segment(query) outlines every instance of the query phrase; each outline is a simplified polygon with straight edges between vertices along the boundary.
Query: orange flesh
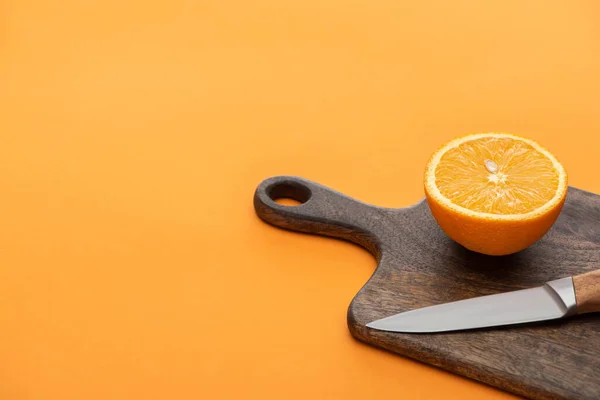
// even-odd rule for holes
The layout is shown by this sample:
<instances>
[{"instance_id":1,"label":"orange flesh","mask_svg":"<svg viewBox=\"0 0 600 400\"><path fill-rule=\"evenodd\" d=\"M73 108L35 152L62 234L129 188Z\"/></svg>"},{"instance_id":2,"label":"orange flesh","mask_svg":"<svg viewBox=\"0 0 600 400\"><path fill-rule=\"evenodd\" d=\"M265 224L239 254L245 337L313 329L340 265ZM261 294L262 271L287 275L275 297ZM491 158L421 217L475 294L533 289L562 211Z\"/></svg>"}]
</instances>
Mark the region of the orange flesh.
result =
<instances>
[{"instance_id":1,"label":"orange flesh","mask_svg":"<svg viewBox=\"0 0 600 400\"><path fill-rule=\"evenodd\" d=\"M506 215L511 214L525 214L542 206L553 198L559 186L559 176L552 163L547 157L528 144L513 138L482 138L465 142L443 154L435 171L436 184L442 195L455 204L476 212ZM489 162L486 168L486 160L490 160L494 163Z\"/></svg>"}]
</instances>

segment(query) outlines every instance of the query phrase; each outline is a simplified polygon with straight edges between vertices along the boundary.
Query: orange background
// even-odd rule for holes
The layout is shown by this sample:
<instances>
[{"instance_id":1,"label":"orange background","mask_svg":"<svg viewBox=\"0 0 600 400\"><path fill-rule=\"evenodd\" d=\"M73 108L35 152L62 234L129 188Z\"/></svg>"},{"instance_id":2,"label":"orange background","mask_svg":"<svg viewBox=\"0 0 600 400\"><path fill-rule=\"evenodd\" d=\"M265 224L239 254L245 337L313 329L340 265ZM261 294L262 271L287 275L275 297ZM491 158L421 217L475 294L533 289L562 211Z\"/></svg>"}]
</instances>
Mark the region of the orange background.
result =
<instances>
[{"instance_id":1,"label":"orange background","mask_svg":"<svg viewBox=\"0 0 600 400\"><path fill-rule=\"evenodd\" d=\"M260 222L253 213L252 191L263 178L281 174L301 175L369 203L402 208L422 198L422 170L432 150L454 136L483 131L508 131L534 138L554 152L568 169L571 185L600 193L599 165L600 153L600 7L597 2L511 1L402 2L397 0L217 1L79 1L3 0L0 6L0 399L30 399L369 398L436 399L511 399L511 395L364 345L350 338L345 322L347 305L375 268L373 257L354 245L281 231Z\"/></svg>"}]
</instances>

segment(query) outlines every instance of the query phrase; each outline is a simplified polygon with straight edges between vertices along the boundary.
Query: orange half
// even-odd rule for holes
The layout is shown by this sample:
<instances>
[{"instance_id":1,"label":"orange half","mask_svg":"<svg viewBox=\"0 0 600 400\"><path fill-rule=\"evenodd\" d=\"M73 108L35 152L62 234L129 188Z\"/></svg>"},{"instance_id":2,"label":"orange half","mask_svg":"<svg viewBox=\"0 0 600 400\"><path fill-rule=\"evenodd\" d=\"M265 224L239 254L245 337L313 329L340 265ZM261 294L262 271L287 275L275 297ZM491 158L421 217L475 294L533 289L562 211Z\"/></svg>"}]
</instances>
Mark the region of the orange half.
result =
<instances>
[{"instance_id":1,"label":"orange half","mask_svg":"<svg viewBox=\"0 0 600 400\"><path fill-rule=\"evenodd\" d=\"M433 154L427 165L425 173L425 193L433 215L447 235L470 250L492 255L510 254L525 249L541 238L555 222L564 203L568 187L566 171L553 154L532 140L505 133L484 133L457 138L447 143Z\"/></svg>"}]
</instances>

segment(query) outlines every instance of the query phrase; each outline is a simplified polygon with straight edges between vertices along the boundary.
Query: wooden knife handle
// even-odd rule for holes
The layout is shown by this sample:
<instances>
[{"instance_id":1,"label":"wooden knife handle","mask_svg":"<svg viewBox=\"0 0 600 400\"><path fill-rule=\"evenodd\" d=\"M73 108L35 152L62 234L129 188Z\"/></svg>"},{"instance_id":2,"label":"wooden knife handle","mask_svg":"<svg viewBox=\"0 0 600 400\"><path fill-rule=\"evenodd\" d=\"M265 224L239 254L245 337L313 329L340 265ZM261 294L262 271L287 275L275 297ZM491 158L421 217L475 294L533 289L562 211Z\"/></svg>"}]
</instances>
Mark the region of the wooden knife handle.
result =
<instances>
[{"instance_id":1,"label":"wooden knife handle","mask_svg":"<svg viewBox=\"0 0 600 400\"><path fill-rule=\"evenodd\" d=\"M398 209L388 209L372 206L353 199L329 188L309 180L294 176L277 176L266 179L259 184L254 195L254 205L257 215L266 222L272 225L289 230L335 237L354 242L366 248L378 257L380 253L380 245L377 239L377 234L381 227L381 219L385 220L390 213L399 212ZM302 204L295 206L287 206L275 202L280 198L292 198Z\"/></svg>"},{"instance_id":2,"label":"wooden knife handle","mask_svg":"<svg viewBox=\"0 0 600 400\"><path fill-rule=\"evenodd\" d=\"M600 312L600 269L579 275L573 277L577 307L577 311L579 314L595 312Z\"/></svg>"}]
</instances>

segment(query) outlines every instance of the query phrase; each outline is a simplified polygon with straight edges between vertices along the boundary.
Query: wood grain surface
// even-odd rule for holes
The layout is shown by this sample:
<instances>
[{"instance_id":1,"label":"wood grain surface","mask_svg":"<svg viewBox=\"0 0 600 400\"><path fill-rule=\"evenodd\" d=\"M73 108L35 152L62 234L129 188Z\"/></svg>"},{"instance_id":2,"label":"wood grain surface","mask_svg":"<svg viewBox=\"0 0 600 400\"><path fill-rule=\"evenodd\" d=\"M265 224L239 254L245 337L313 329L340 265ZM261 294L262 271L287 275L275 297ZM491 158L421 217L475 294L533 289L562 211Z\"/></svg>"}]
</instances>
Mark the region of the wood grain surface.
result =
<instances>
[{"instance_id":1,"label":"wood grain surface","mask_svg":"<svg viewBox=\"0 0 600 400\"><path fill-rule=\"evenodd\" d=\"M353 199L319 184L298 177L281 176L267 179L258 185L254 198L255 211L260 218L272 225L289 230L334 237L354 242L368 249L378 259L378 266L372 276L351 302L347 312L348 329L355 338L371 345L439 367L522 396L538 399L582 399L596 400L600 398L600 314L588 314L549 322L460 332L427 334L405 334L379 331L366 328L368 322L407 310L456 300L537 286L554 279L582 274L600 267L600 196L571 187L562 213L550 232L528 249L510 256L492 257L470 252L451 240L440 230L424 200L411 207L395 209L375 207ZM282 205L273 200L287 196L302 202L297 206Z\"/></svg>"}]
</instances>

